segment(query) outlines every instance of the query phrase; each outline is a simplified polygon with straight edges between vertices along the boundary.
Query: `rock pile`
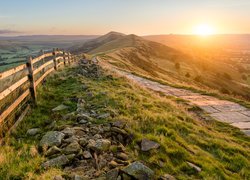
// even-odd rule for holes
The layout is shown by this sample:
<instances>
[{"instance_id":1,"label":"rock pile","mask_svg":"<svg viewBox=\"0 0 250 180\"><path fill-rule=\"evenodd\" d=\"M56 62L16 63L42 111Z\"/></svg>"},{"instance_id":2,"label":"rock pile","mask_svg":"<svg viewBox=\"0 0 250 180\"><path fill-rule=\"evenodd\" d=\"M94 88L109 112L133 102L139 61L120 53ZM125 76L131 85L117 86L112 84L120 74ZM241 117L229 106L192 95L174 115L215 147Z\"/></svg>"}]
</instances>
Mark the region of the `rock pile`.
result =
<instances>
[{"instance_id":1,"label":"rock pile","mask_svg":"<svg viewBox=\"0 0 250 180\"><path fill-rule=\"evenodd\" d=\"M100 77L101 73L101 69L98 65L97 63L99 62L95 62L91 60L85 59L83 59L79 61L79 66L80 66L79 70L81 72L79 72L80 74L85 76L88 77L92 78L96 78Z\"/></svg>"}]
</instances>

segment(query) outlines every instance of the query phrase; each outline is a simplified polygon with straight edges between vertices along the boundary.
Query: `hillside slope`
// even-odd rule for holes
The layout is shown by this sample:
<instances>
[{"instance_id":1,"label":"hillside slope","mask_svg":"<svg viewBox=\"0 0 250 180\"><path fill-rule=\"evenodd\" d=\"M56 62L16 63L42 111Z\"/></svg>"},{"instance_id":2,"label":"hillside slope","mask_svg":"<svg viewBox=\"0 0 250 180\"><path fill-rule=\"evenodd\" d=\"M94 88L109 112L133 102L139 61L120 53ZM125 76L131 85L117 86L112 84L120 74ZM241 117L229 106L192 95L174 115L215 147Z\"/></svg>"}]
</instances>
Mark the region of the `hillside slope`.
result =
<instances>
[{"instance_id":1,"label":"hillside slope","mask_svg":"<svg viewBox=\"0 0 250 180\"><path fill-rule=\"evenodd\" d=\"M234 96L249 101L250 99L250 66L241 62L236 62L217 60L197 50L195 55L190 54L189 52L185 53L156 42L149 41L135 35L124 35L120 37L100 43L94 43L100 45L94 49L88 46L87 44L83 45L82 52L86 52L93 55L98 55L108 62L118 67L144 76L148 76L157 80L161 80L173 85L184 86L188 88L192 88L230 96ZM91 42L101 42L97 40ZM89 49L89 51L84 51L85 49Z\"/></svg>"},{"instance_id":2,"label":"hillside slope","mask_svg":"<svg viewBox=\"0 0 250 180\"><path fill-rule=\"evenodd\" d=\"M92 127L103 125L107 126L112 122L121 121L126 124L126 128L131 134L129 143L124 150L130 159L124 162L131 164L136 161L140 161L151 169L155 174L154 180L163 175L172 176L178 179L249 179L250 157L250 150L249 138L245 136L237 129L220 122L201 119L188 111L181 101L152 93L115 74L102 70L97 77L90 76L95 68L91 68L88 73L83 69L78 67L55 73L54 78L48 78L44 86L38 88L38 104L19 126L15 133L11 135L5 145L0 147L0 179L51 179L60 175L68 179L73 179L78 176L88 179L89 175L101 178L106 176L107 162L103 160L103 151L88 150L92 155L85 158L78 154L79 147L67 150L77 154L66 154L69 159L65 166L42 168L41 164L49 159L54 158L65 152L65 146L79 143L88 136L87 143L91 143L102 137L104 129L97 129ZM45 134L52 131L63 132L66 136L56 145L63 150L53 147L54 153L52 157L48 156L49 152L43 153L38 151L38 146ZM107 161L113 160L120 163L125 161L117 161L116 154L119 150L115 141L107 151L109 155ZM143 139L148 139L159 144L160 147L146 151L141 149ZM65 104L68 108L61 111L51 110L61 104ZM41 129L34 136L26 132L32 128ZM82 125L80 117L88 117ZM77 131L77 135L73 135L72 127ZM124 131L118 128L119 132L125 133ZM124 164L117 167L124 168ZM100 165L98 170L96 163ZM188 109L195 109L193 106ZM84 129L84 133L80 131ZM107 166L113 168L115 166Z\"/></svg>"}]
</instances>

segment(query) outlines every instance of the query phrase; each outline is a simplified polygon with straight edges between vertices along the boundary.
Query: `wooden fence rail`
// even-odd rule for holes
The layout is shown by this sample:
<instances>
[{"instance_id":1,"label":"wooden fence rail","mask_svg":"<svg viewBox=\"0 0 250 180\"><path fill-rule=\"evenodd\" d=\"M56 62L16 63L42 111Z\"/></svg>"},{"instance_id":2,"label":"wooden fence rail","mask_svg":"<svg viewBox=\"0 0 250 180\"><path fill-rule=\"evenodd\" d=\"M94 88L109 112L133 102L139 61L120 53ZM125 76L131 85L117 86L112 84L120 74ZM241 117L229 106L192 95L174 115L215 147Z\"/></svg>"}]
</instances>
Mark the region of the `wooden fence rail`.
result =
<instances>
[{"instance_id":1,"label":"wooden fence rail","mask_svg":"<svg viewBox=\"0 0 250 180\"><path fill-rule=\"evenodd\" d=\"M36 89L39 84L52 72L57 69L62 65L70 65L71 63L76 61L76 58L71 54L67 52L56 50L52 50L54 51L45 53L41 50L41 55L34 58L29 57L27 63L16 67L12 69L0 73L0 84L1 86L1 81L19 72L24 70L28 70L28 74L23 77L16 82L12 84L1 92L0 93L0 101L4 102L5 98L12 94L16 90L23 85L29 81L29 88L27 89L21 94L16 98L11 103L8 107L0 111L0 126L3 121L7 119L10 114L17 108L19 104L23 102L26 97L30 96L34 103L36 104ZM40 77L34 78L41 73Z\"/></svg>"}]
</instances>

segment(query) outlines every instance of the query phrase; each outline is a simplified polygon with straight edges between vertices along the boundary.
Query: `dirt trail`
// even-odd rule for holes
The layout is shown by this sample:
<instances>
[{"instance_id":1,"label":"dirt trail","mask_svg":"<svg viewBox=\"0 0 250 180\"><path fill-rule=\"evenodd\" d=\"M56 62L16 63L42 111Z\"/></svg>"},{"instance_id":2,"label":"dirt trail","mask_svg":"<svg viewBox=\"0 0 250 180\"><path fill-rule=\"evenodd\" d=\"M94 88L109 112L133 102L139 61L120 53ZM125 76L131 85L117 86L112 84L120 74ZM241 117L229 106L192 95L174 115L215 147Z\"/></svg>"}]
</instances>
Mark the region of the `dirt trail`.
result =
<instances>
[{"instance_id":1,"label":"dirt trail","mask_svg":"<svg viewBox=\"0 0 250 180\"><path fill-rule=\"evenodd\" d=\"M137 83L138 84L151 90L164 93L165 95L177 97L188 101L192 104L197 106L204 110L208 114L212 117L219 121L231 124L231 125L239 128L246 134L250 137L250 110L236 103L229 101L225 100L221 100L217 98L210 96L192 92L193 91L173 87L166 85L161 84L157 82L140 77L117 69L112 66L112 70L114 70L118 73ZM108 68L111 69L110 65L102 63L101 64L106 67L109 66Z\"/></svg>"}]
</instances>

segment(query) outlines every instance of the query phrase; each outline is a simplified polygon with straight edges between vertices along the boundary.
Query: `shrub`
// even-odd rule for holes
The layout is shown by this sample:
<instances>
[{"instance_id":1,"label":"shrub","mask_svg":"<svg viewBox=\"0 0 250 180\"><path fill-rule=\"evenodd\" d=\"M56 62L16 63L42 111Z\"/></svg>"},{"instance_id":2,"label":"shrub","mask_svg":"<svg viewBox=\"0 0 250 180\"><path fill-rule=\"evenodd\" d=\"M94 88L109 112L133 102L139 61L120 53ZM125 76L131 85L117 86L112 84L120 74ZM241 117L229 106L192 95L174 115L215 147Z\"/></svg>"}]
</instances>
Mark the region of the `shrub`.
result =
<instances>
[{"instance_id":1,"label":"shrub","mask_svg":"<svg viewBox=\"0 0 250 180\"><path fill-rule=\"evenodd\" d=\"M180 68L180 63L178 62L175 63L175 67L178 71Z\"/></svg>"},{"instance_id":2,"label":"shrub","mask_svg":"<svg viewBox=\"0 0 250 180\"><path fill-rule=\"evenodd\" d=\"M246 81L247 80L247 76L244 74L240 77L242 77L242 79Z\"/></svg>"},{"instance_id":3,"label":"shrub","mask_svg":"<svg viewBox=\"0 0 250 180\"><path fill-rule=\"evenodd\" d=\"M228 73L224 73L223 76L225 78L228 80L232 80L232 78Z\"/></svg>"}]
</instances>

